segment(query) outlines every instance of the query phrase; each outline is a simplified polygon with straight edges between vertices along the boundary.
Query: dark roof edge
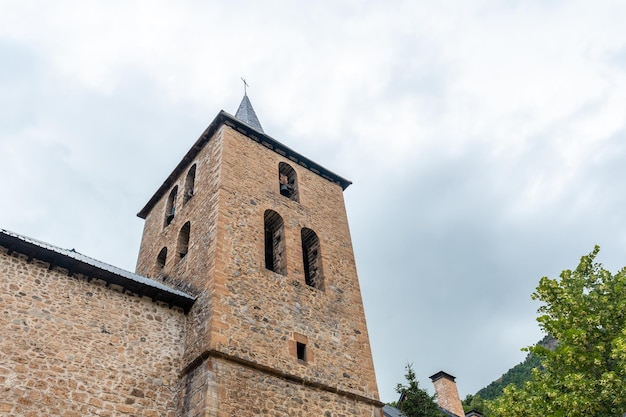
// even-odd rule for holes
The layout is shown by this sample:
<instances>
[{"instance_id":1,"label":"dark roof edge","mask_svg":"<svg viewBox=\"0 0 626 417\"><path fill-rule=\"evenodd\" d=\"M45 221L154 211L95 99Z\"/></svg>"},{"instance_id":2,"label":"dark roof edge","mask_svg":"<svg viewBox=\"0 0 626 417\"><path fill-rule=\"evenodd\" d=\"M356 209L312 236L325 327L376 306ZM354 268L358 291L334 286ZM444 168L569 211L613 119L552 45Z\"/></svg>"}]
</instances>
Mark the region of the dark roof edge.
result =
<instances>
[{"instance_id":1,"label":"dark roof edge","mask_svg":"<svg viewBox=\"0 0 626 417\"><path fill-rule=\"evenodd\" d=\"M404 415L398 408L388 405L390 404L385 404L382 408L383 415L386 417L404 417Z\"/></svg>"},{"instance_id":2,"label":"dark roof edge","mask_svg":"<svg viewBox=\"0 0 626 417\"><path fill-rule=\"evenodd\" d=\"M449 417L463 417L465 416L460 416L450 411L443 407L439 406L440 411L444 414Z\"/></svg>"},{"instance_id":3,"label":"dark roof edge","mask_svg":"<svg viewBox=\"0 0 626 417\"><path fill-rule=\"evenodd\" d=\"M316 174L330 181L339 185L345 190L352 182L336 174L298 153L274 139L268 135L241 121L234 116L222 110L221 110L215 118L202 134L159 188L137 215L144 220L149 212L163 195L170 189L175 180L192 161L213 135L220 125L225 124L244 134L253 140L267 147L273 151L289 159Z\"/></svg>"},{"instance_id":4,"label":"dark roof edge","mask_svg":"<svg viewBox=\"0 0 626 417\"><path fill-rule=\"evenodd\" d=\"M443 371L440 371L436 373L429 377L430 378L432 382L434 382L439 379L444 378L451 380L453 382L455 382L455 377Z\"/></svg>"},{"instance_id":5,"label":"dark roof edge","mask_svg":"<svg viewBox=\"0 0 626 417\"><path fill-rule=\"evenodd\" d=\"M69 276L80 274L86 277L88 281L92 279L99 279L105 281L108 286L112 284L120 286L127 292L149 297L154 301L161 301L167 303L170 307L175 306L180 307L187 313L195 301L195 297L181 291L170 288L153 280L124 270L89 257L73 250L64 249L0 228L0 246L6 247L9 253L14 252L49 263L51 267L60 267L67 270Z\"/></svg>"}]
</instances>

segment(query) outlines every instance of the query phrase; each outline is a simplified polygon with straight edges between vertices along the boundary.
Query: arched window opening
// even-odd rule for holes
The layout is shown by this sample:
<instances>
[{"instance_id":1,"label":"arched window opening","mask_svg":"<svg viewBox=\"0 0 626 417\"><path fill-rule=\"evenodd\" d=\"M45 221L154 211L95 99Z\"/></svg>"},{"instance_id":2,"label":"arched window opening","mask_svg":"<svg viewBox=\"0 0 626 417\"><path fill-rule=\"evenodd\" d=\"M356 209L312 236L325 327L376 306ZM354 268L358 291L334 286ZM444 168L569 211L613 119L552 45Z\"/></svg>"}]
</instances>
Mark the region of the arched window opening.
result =
<instances>
[{"instance_id":1,"label":"arched window opening","mask_svg":"<svg viewBox=\"0 0 626 417\"><path fill-rule=\"evenodd\" d=\"M303 258L305 277L305 283L310 286L318 289L323 290L323 278L321 260L320 245L319 238L313 230L304 227L301 232Z\"/></svg>"},{"instance_id":2,"label":"arched window opening","mask_svg":"<svg viewBox=\"0 0 626 417\"><path fill-rule=\"evenodd\" d=\"M283 220L279 214L271 210L266 210L264 216L264 229L265 251L265 268L282 275L286 275L286 262L285 249L284 228L284 224Z\"/></svg>"},{"instance_id":3,"label":"arched window opening","mask_svg":"<svg viewBox=\"0 0 626 417\"><path fill-rule=\"evenodd\" d=\"M166 204L165 219L165 226L170 224L174 218L176 209L175 207L176 201L177 196L178 186L175 186L170 193Z\"/></svg>"},{"instance_id":4,"label":"arched window opening","mask_svg":"<svg viewBox=\"0 0 626 417\"><path fill-rule=\"evenodd\" d=\"M195 163L190 169L187 174L185 182L185 188L184 193L183 204L193 197L195 190L195 183L196 167Z\"/></svg>"},{"instance_id":5,"label":"arched window opening","mask_svg":"<svg viewBox=\"0 0 626 417\"><path fill-rule=\"evenodd\" d=\"M163 270L165 266L167 257L167 248L163 247L159 253L157 257L156 265L157 267L157 273L161 273Z\"/></svg>"},{"instance_id":6,"label":"arched window opening","mask_svg":"<svg viewBox=\"0 0 626 417\"><path fill-rule=\"evenodd\" d=\"M279 162L279 184L280 194L294 201L299 202L299 195L297 177L295 170L288 164L283 162Z\"/></svg>"},{"instance_id":7,"label":"arched window opening","mask_svg":"<svg viewBox=\"0 0 626 417\"><path fill-rule=\"evenodd\" d=\"M177 252L179 255L180 259L184 258L188 252L190 232L190 222L186 222L181 229L179 233L178 239Z\"/></svg>"}]
</instances>

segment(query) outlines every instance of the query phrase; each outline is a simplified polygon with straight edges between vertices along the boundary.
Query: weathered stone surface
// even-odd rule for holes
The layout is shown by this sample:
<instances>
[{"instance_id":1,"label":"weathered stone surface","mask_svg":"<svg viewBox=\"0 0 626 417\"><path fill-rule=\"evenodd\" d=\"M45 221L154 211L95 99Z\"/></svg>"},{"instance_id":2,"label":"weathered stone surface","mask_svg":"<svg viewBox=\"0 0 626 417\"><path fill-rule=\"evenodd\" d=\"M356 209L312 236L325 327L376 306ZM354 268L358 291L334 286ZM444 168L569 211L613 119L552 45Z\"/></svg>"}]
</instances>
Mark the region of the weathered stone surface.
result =
<instances>
[{"instance_id":1,"label":"weathered stone surface","mask_svg":"<svg viewBox=\"0 0 626 417\"><path fill-rule=\"evenodd\" d=\"M196 179L193 197L186 202L180 193L175 203L176 213L170 224L164 225L168 191L147 215L138 264L138 273L153 276L199 294L199 298L189 314L184 361L189 370L204 352L203 362L214 353L240 359L242 363L269 368L278 375L295 376L315 386L377 400L378 393L341 186L312 172L228 126L222 126L189 164L189 168L195 165ZM264 222L266 209L280 214L284 225L284 241L280 246L286 273L280 274L266 268ZM186 376L187 392L182 400L187 416L196 415L203 406L210 407L207 397L207 379L213 378L215 386L229 389L230 382L217 374L208 376L195 367L193 373ZM321 289L306 285L301 235L303 228L313 230L319 239L319 261L316 265L322 277ZM287 163L296 172L299 202L280 194L279 163ZM188 221L191 226L189 249L184 258L174 256L179 231ZM165 246L169 255L162 271L158 272L157 257ZM184 188L187 168L170 187ZM298 350L306 351L306 360L299 359Z\"/></svg>"},{"instance_id":2,"label":"weathered stone surface","mask_svg":"<svg viewBox=\"0 0 626 417\"><path fill-rule=\"evenodd\" d=\"M152 412L163 416L174 410L180 365L183 349L181 342L186 318L183 312L147 299L125 294L96 280L89 282L82 276L68 277L67 271L60 269L49 270L49 265L38 261L27 262L27 257L14 253L10 256L5 248L0 248L0 329L0 415L15 416L57 416L148 415ZM134 402L128 403L126 398L135 398ZM151 392L142 397L137 393Z\"/></svg>"},{"instance_id":3,"label":"weathered stone surface","mask_svg":"<svg viewBox=\"0 0 626 417\"><path fill-rule=\"evenodd\" d=\"M207 415L219 417L242 416L265 416L276 417L293 416L297 417L312 416L322 416L347 417L351 416L366 417L381 417L379 407L355 399L309 386L288 381L282 378L270 375L221 359L211 359L203 365L204 380L220 382L205 385L207 392L204 409L208 411Z\"/></svg>"},{"instance_id":4,"label":"weathered stone surface","mask_svg":"<svg viewBox=\"0 0 626 417\"><path fill-rule=\"evenodd\" d=\"M145 211L145 224L136 272L198 297L188 314L77 274L69 276L68 272L0 247L0 403L0 415L33 416L179 416L183 417L278 416L382 416L341 186L306 168L244 133L243 129L221 124L211 131L213 136L188 161L163 195L157 193ZM268 217L273 229L266 233ZM265 214L270 210L282 220Z\"/></svg>"}]
</instances>

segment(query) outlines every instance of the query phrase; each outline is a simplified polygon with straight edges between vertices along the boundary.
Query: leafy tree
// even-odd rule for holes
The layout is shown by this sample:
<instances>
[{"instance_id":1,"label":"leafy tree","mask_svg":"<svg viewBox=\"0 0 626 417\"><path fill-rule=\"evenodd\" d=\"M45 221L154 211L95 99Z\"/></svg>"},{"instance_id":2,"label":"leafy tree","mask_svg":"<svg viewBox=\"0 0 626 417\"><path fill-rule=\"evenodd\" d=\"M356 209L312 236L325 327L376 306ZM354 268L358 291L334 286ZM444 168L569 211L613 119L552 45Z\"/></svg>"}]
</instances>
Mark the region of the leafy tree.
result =
<instances>
[{"instance_id":1,"label":"leafy tree","mask_svg":"<svg viewBox=\"0 0 626 417\"><path fill-rule=\"evenodd\" d=\"M407 385L399 384L396 387L396 391L402 396L395 406L402 411L405 416L410 417L441 417L442 414L435 400L435 396L429 395L426 390L420 388L411 364L407 364L405 368L406 372L405 376Z\"/></svg>"},{"instance_id":2,"label":"leafy tree","mask_svg":"<svg viewBox=\"0 0 626 417\"><path fill-rule=\"evenodd\" d=\"M626 267L614 275L594 261L600 249L596 246L591 254L582 257L579 265L574 271L566 270L562 272L559 279L542 278L532 298L544 303L539 309L540 315L537 320L544 331L557 339L558 343L553 351L541 345L526 348L540 359L542 367L533 369L533 378L520 388L511 385L504 389L504 394L490 405L491 415L513 417L519 416L596 417L622 416L626 409Z\"/></svg>"},{"instance_id":3,"label":"leafy tree","mask_svg":"<svg viewBox=\"0 0 626 417\"><path fill-rule=\"evenodd\" d=\"M477 394L475 395L468 394L462 402L463 409L465 413L466 413L472 410L476 411L480 413L485 417L489 417L490 415L487 403L487 401Z\"/></svg>"}]
</instances>

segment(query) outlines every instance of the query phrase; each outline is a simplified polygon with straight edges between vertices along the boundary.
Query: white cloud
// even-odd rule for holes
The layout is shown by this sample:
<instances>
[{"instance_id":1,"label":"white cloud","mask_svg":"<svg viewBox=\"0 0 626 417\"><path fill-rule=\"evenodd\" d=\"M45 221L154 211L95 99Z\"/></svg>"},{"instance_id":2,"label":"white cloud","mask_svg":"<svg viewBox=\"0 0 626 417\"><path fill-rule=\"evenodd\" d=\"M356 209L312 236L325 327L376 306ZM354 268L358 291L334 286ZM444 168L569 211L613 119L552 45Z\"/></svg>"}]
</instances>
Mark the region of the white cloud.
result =
<instances>
[{"instance_id":1,"label":"white cloud","mask_svg":"<svg viewBox=\"0 0 626 417\"><path fill-rule=\"evenodd\" d=\"M622 2L552 1L491 1L393 2L329 1L316 2L186 1L30 2L4 0L0 4L0 87L0 148L4 162L0 168L11 203L0 207L2 226L62 246L82 248L89 255L132 269L142 224L134 216L221 107L234 114L243 91L240 76L248 78L250 96L266 133L355 182L346 195L383 400L394 400L393 386L402 379L404 361L414 361L423 385L428 387L427 372L443 369L456 375L463 394L471 393L516 363L520 347L533 342L535 324L529 296L539 277L570 266L596 243L602 243L608 265L624 265L626 234L623 193L626 92L626 7ZM482 347L484 358L475 360L462 341L496 332L493 342ZM444 351L415 335L439 336L442 321L454 335ZM437 321L429 308L443 302L452 307ZM387 334L394 325L401 332L408 317L415 332ZM481 303L471 315L464 309L468 299Z\"/></svg>"}]
</instances>

